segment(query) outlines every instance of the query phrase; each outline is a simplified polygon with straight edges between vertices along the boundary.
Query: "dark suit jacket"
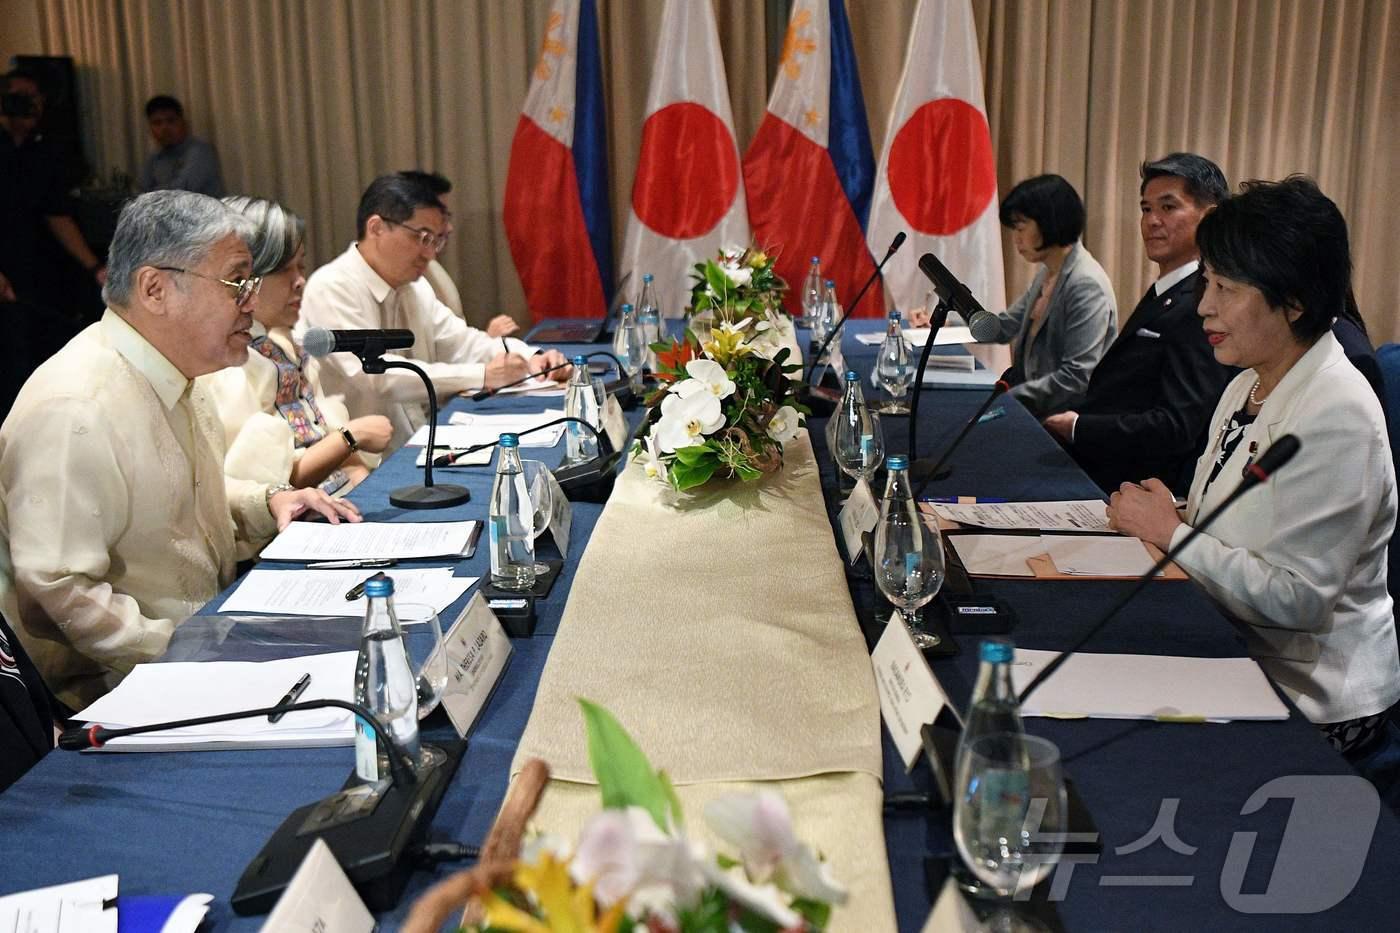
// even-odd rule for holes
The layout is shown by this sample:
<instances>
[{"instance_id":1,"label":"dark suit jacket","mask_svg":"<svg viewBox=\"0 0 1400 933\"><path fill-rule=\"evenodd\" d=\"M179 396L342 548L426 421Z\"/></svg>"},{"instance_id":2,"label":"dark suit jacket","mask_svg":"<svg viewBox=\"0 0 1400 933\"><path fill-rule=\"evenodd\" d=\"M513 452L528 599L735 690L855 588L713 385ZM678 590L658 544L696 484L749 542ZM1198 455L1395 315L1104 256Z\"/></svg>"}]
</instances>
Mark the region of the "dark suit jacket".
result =
<instances>
[{"instance_id":1,"label":"dark suit jacket","mask_svg":"<svg viewBox=\"0 0 1400 933\"><path fill-rule=\"evenodd\" d=\"M1184 493L1189 485L1196 459L1204 448L1207 424L1219 397L1235 371L1217 362L1205 337L1196 309L1202 273L1198 270L1159 296L1151 292L1144 296L1093 373L1076 423L1071 454L1102 488L1113 492L1122 482L1158 477L1176 493Z\"/></svg>"}]
</instances>

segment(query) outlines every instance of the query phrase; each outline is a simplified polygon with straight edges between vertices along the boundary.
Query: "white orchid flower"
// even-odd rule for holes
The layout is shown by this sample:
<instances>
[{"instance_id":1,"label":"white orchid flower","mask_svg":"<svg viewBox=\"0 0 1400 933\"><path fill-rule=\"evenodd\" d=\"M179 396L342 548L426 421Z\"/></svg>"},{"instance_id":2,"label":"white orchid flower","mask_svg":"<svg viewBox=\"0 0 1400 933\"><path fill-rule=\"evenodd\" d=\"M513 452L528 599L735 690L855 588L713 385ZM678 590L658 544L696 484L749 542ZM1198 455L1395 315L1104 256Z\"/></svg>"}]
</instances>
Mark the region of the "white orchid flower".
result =
<instances>
[{"instance_id":1,"label":"white orchid flower","mask_svg":"<svg viewBox=\"0 0 1400 933\"><path fill-rule=\"evenodd\" d=\"M736 390L736 385L729 377L723 366L713 360L705 359L692 359L686 363L686 372L690 378L676 384L670 391L683 398L696 393L709 394L717 400L727 398Z\"/></svg>"},{"instance_id":2,"label":"white orchid flower","mask_svg":"<svg viewBox=\"0 0 1400 933\"><path fill-rule=\"evenodd\" d=\"M702 866L707 859L703 850L695 847L683 837L662 832L648 812L636 806L621 810L606 810L593 817L583 828L569 871L576 884L593 883L595 897L605 908L627 898L630 908L673 917L677 906L689 906L695 902L707 881Z\"/></svg>"},{"instance_id":3,"label":"white orchid flower","mask_svg":"<svg viewBox=\"0 0 1400 933\"><path fill-rule=\"evenodd\" d=\"M642 464L645 474L648 478L665 482L667 478L666 465L662 460L656 446L656 438L650 434L644 441L641 449L638 454L637 458Z\"/></svg>"},{"instance_id":4,"label":"white orchid flower","mask_svg":"<svg viewBox=\"0 0 1400 933\"><path fill-rule=\"evenodd\" d=\"M767 433L772 439L780 444L786 444L797 436L800 427L799 414L793 406L784 405L774 414L767 427Z\"/></svg>"},{"instance_id":5,"label":"white orchid flower","mask_svg":"<svg viewBox=\"0 0 1400 933\"><path fill-rule=\"evenodd\" d=\"M661 453L671 453L680 448L702 444L708 435L720 429L725 422L719 398L709 392L696 391L684 397L669 393L661 404L662 417L652 430Z\"/></svg>"},{"instance_id":6,"label":"white orchid flower","mask_svg":"<svg viewBox=\"0 0 1400 933\"><path fill-rule=\"evenodd\" d=\"M739 848L746 873L751 880L759 884L772 880L781 888L796 896L837 904L845 902L846 891L830 874L826 866L817 859L810 849L796 838L787 804L782 796L772 791L761 791L751 794L728 794L712 800L704 809L705 820L718 836Z\"/></svg>"},{"instance_id":7,"label":"white orchid flower","mask_svg":"<svg viewBox=\"0 0 1400 933\"><path fill-rule=\"evenodd\" d=\"M748 267L732 267L727 264L721 267L732 285L737 287L741 287L749 285L752 278L753 270Z\"/></svg>"},{"instance_id":8,"label":"white orchid flower","mask_svg":"<svg viewBox=\"0 0 1400 933\"><path fill-rule=\"evenodd\" d=\"M749 910L765 918L783 930L804 929L804 920L796 911L789 907L781 891L774 884L755 884L733 873L723 870L716 864L711 863L704 866L707 880L722 891L733 902L741 904Z\"/></svg>"}]
</instances>

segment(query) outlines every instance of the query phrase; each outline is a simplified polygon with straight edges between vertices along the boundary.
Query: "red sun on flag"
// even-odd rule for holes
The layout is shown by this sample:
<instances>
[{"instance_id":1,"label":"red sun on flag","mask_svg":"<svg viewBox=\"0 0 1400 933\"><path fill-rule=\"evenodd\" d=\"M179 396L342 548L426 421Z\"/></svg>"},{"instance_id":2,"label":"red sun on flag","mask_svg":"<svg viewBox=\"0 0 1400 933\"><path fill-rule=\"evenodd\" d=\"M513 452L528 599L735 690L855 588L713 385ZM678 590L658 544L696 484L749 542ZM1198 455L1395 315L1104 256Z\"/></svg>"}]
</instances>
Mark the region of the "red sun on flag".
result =
<instances>
[{"instance_id":1,"label":"red sun on flag","mask_svg":"<svg viewBox=\"0 0 1400 933\"><path fill-rule=\"evenodd\" d=\"M995 167L987 122L979 109L958 98L941 98L921 105L900 128L890 146L887 169L891 195L898 210L914 229L923 234L941 236L955 233L979 218L996 192Z\"/></svg>"},{"instance_id":2,"label":"red sun on flag","mask_svg":"<svg viewBox=\"0 0 1400 933\"><path fill-rule=\"evenodd\" d=\"M714 112L694 102L678 102L657 110L645 121L632 200L636 215L648 228L665 237L684 241L705 234L724 218L736 196L739 180L739 166L736 143L724 123Z\"/></svg>"}]
</instances>

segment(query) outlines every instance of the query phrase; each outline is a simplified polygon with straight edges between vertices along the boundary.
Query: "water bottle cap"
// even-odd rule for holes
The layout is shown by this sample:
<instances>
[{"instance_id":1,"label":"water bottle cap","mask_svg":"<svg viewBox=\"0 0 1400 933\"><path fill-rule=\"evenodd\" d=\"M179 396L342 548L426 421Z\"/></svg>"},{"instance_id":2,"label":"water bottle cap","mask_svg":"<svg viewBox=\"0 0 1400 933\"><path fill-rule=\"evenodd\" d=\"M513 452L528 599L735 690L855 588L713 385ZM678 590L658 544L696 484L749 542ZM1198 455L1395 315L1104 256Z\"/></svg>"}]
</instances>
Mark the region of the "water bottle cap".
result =
<instances>
[{"instance_id":1,"label":"water bottle cap","mask_svg":"<svg viewBox=\"0 0 1400 933\"><path fill-rule=\"evenodd\" d=\"M848 370L845 374L845 381L848 383L859 382L859 375L853 370Z\"/></svg>"},{"instance_id":2,"label":"water bottle cap","mask_svg":"<svg viewBox=\"0 0 1400 933\"><path fill-rule=\"evenodd\" d=\"M622 313L631 312L633 309L633 305L629 303L624 303L620 306Z\"/></svg>"},{"instance_id":3,"label":"water bottle cap","mask_svg":"<svg viewBox=\"0 0 1400 933\"><path fill-rule=\"evenodd\" d=\"M902 320L902 314L897 310L891 310L888 314L888 320Z\"/></svg>"},{"instance_id":4,"label":"water bottle cap","mask_svg":"<svg viewBox=\"0 0 1400 933\"><path fill-rule=\"evenodd\" d=\"M906 455L892 455L886 458L886 469L890 471L899 470L906 470L908 467L908 460Z\"/></svg>"},{"instance_id":5,"label":"water bottle cap","mask_svg":"<svg viewBox=\"0 0 1400 933\"><path fill-rule=\"evenodd\" d=\"M819 256L812 256L810 260L811 264L815 265L819 265L820 261Z\"/></svg>"},{"instance_id":6,"label":"water bottle cap","mask_svg":"<svg viewBox=\"0 0 1400 933\"><path fill-rule=\"evenodd\" d=\"M394 591L393 580L385 574L367 580L364 585L364 592L367 597L384 597L391 596Z\"/></svg>"},{"instance_id":7,"label":"water bottle cap","mask_svg":"<svg viewBox=\"0 0 1400 933\"><path fill-rule=\"evenodd\" d=\"M834 280L828 279L824 281L826 286L834 288L836 284Z\"/></svg>"},{"instance_id":8,"label":"water bottle cap","mask_svg":"<svg viewBox=\"0 0 1400 933\"><path fill-rule=\"evenodd\" d=\"M652 273L645 273L642 277L643 283L651 283L654 279Z\"/></svg>"},{"instance_id":9,"label":"water bottle cap","mask_svg":"<svg viewBox=\"0 0 1400 933\"><path fill-rule=\"evenodd\" d=\"M582 367L586 365L586 357L580 354L573 357L572 364L575 367Z\"/></svg>"},{"instance_id":10,"label":"water bottle cap","mask_svg":"<svg viewBox=\"0 0 1400 933\"><path fill-rule=\"evenodd\" d=\"M1011 642L1002 640L984 640L980 646L980 661L987 663L1009 663L1013 660L1014 652L1014 647Z\"/></svg>"},{"instance_id":11,"label":"water bottle cap","mask_svg":"<svg viewBox=\"0 0 1400 933\"><path fill-rule=\"evenodd\" d=\"M519 444L518 436L513 433L500 434L498 445L503 448L517 448Z\"/></svg>"}]
</instances>

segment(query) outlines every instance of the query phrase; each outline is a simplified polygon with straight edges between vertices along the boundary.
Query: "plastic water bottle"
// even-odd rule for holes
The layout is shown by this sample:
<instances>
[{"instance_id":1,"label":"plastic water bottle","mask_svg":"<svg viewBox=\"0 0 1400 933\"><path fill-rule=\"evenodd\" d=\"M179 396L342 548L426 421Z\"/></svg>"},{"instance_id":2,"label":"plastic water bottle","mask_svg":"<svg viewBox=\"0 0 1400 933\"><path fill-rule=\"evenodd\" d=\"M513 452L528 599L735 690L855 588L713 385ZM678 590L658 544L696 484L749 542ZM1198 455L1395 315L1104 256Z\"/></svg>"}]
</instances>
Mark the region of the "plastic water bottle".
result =
<instances>
[{"instance_id":1,"label":"plastic water bottle","mask_svg":"<svg viewBox=\"0 0 1400 933\"><path fill-rule=\"evenodd\" d=\"M646 364L646 341L636 313L631 304L622 304L620 311L620 320L617 333L618 355L626 370L631 388L638 393L643 390L643 370Z\"/></svg>"},{"instance_id":2,"label":"plastic water bottle","mask_svg":"<svg viewBox=\"0 0 1400 933\"><path fill-rule=\"evenodd\" d=\"M367 581L364 588L368 602L355 673L354 700L374 714L386 727L416 762L420 752L417 707L417 684L402 637L402 632L393 607L393 579L380 575ZM356 775L365 782L387 781L391 772L387 754L377 741L375 727L357 715L355 738Z\"/></svg>"},{"instance_id":3,"label":"plastic water bottle","mask_svg":"<svg viewBox=\"0 0 1400 933\"><path fill-rule=\"evenodd\" d=\"M980 665L958 748L958 765L962 763L967 747L978 738L995 733L1024 734L1017 694L1013 684L1011 671L1014 658L1014 644L1006 639L989 639L982 642L979 649Z\"/></svg>"},{"instance_id":4,"label":"plastic water bottle","mask_svg":"<svg viewBox=\"0 0 1400 933\"><path fill-rule=\"evenodd\" d=\"M507 433L500 436L498 447L498 461L489 504L488 519L492 584L498 588L512 590L528 590L535 584L535 566L533 542L533 508L519 455L517 435Z\"/></svg>"},{"instance_id":5,"label":"plastic water bottle","mask_svg":"<svg viewBox=\"0 0 1400 933\"><path fill-rule=\"evenodd\" d=\"M642 329L644 343L647 348L647 370L656 372L657 362L654 352L650 350L651 345L661 340L661 326L662 310L656 297L656 291L652 274L647 273L642 276L642 288L637 301L637 317Z\"/></svg>"},{"instance_id":6,"label":"plastic water bottle","mask_svg":"<svg viewBox=\"0 0 1400 933\"><path fill-rule=\"evenodd\" d=\"M804 280L801 296L802 312L801 325L808 327L813 327L822 298L822 292L823 280L821 274L820 260L818 256L811 256L809 269Z\"/></svg>"},{"instance_id":7,"label":"plastic water bottle","mask_svg":"<svg viewBox=\"0 0 1400 933\"><path fill-rule=\"evenodd\" d=\"M581 355L572 358L573 372L565 395L565 415L583 420L596 429L601 429L600 402L591 380L586 359ZM566 462L584 462L596 458L598 451L596 436L580 424L568 421L566 429Z\"/></svg>"}]
</instances>

